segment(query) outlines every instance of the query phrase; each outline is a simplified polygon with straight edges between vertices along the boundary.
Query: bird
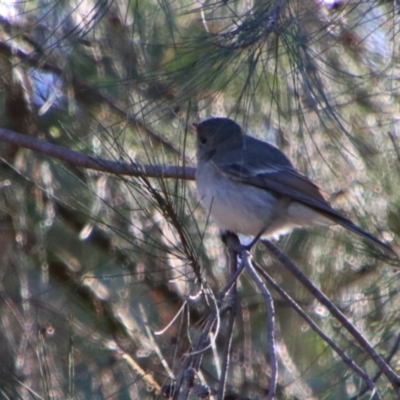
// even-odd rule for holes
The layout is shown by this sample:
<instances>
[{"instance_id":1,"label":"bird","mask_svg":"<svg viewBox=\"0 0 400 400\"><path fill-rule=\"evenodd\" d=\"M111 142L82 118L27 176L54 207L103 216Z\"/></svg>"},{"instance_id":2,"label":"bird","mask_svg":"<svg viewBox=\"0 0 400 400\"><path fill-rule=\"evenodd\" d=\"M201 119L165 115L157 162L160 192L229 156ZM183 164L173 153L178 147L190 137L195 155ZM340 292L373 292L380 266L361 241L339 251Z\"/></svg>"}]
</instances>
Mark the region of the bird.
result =
<instances>
[{"instance_id":1,"label":"bird","mask_svg":"<svg viewBox=\"0 0 400 400\"><path fill-rule=\"evenodd\" d=\"M222 232L231 232L246 236L275 239L284 234L290 233L295 227L326 226L338 224L376 246L392 257L397 255L391 247L357 225L331 206L324 193L317 184L296 169L286 155L273 145L246 134L238 123L228 118L211 118L198 123L192 123L196 130L196 145L197 167L195 175L198 196L203 206L213 217Z\"/></svg>"}]
</instances>

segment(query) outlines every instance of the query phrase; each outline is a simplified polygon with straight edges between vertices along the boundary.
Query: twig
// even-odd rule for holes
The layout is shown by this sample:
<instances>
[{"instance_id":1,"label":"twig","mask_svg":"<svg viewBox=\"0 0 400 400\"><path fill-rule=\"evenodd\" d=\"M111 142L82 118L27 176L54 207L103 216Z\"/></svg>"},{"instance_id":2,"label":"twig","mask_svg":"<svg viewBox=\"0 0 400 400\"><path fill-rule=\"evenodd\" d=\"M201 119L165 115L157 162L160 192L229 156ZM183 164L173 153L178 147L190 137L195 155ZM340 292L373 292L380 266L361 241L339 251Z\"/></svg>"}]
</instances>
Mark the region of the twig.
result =
<instances>
[{"instance_id":1,"label":"twig","mask_svg":"<svg viewBox=\"0 0 400 400\"><path fill-rule=\"evenodd\" d=\"M249 259L250 255L246 249L241 252L241 257L245 266L245 267L258 287L264 298L267 310L267 340L270 353L270 360L271 370L269 387L267 400L271 400L275 399L276 391L278 370L275 340L274 330L275 324L275 311L272 296L263 282Z\"/></svg>"},{"instance_id":2,"label":"twig","mask_svg":"<svg viewBox=\"0 0 400 400\"><path fill-rule=\"evenodd\" d=\"M229 316L226 338L222 356L222 363L221 376L219 381L219 385L216 400L223 400L225 395L226 387L226 382L231 353L231 349L233 334L233 328L236 317L237 297L237 287L236 283L237 279L235 279L233 284L228 294L232 298L230 299ZM235 236L237 241L235 248L227 243L228 245L229 258L230 272L230 276L234 276L238 270L237 259L237 249L240 243L236 235Z\"/></svg>"},{"instance_id":3,"label":"twig","mask_svg":"<svg viewBox=\"0 0 400 400\"><path fill-rule=\"evenodd\" d=\"M376 390L373 380L368 376L366 372L357 365L354 360L349 357L332 339L321 330L318 326L305 312L291 296L261 267L254 262L253 264L259 274L287 301L291 308L295 310L318 335L334 350L351 369L365 381L366 387L366 391L369 390L375 395L377 400L381 398L380 397Z\"/></svg>"},{"instance_id":4,"label":"twig","mask_svg":"<svg viewBox=\"0 0 400 400\"><path fill-rule=\"evenodd\" d=\"M306 289L318 299L340 322L343 326L355 339L374 361L380 370L385 375L395 388L399 388L400 384L400 378L379 354L375 350L363 335L329 299L329 298L316 287L299 269L296 265L289 260L283 253L268 240L261 240L265 247L304 285Z\"/></svg>"},{"instance_id":5,"label":"twig","mask_svg":"<svg viewBox=\"0 0 400 400\"><path fill-rule=\"evenodd\" d=\"M398 335L394 345L389 354L385 359L386 362L389 363L397 351L400 345L400 335ZM357 400L361 398L368 390L368 387L364 387L361 391L354 396L349 399L350 400ZM378 380L382 373L382 371L378 371L371 379L374 383Z\"/></svg>"},{"instance_id":6,"label":"twig","mask_svg":"<svg viewBox=\"0 0 400 400\"><path fill-rule=\"evenodd\" d=\"M175 390L174 399L185 400L189 397L190 388L184 383L184 372L190 368L194 368L195 369L199 367L203 351L200 351L207 347L209 334L219 316L219 319L223 313L216 309L210 314L204 329L197 342L193 347L193 352L188 355L181 370L184 371L178 376ZM245 267L241 264L234 274L230 277L229 281L225 286L219 295L217 301L221 303L234 285Z\"/></svg>"},{"instance_id":7,"label":"twig","mask_svg":"<svg viewBox=\"0 0 400 400\"><path fill-rule=\"evenodd\" d=\"M177 379L176 388L174 399L184 400L188 399L192 386L187 384L187 374L189 370L194 371L198 371L194 365L199 366L200 364L203 352L199 350L206 348L207 347L209 334L215 323L217 319L217 310L214 310L208 319L205 327L196 344L193 349L193 353L188 355L181 370L182 371Z\"/></svg>"},{"instance_id":8,"label":"twig","mask_svg":"<svg viewBox=\"0 0 400 400\"><path fill-rule=\"evenodd\" d=\"M194 180L195 168L187 167L184 168L179 166L144 165L133 163L128 164L94 157L57 145L26 135L17 133L0 127L0 141L4 141L17 146L30 149L66 162L76 167L80 167L114 174L132 176L143 176L157 178L170 178Z\"/></svg>"}]
</instances>

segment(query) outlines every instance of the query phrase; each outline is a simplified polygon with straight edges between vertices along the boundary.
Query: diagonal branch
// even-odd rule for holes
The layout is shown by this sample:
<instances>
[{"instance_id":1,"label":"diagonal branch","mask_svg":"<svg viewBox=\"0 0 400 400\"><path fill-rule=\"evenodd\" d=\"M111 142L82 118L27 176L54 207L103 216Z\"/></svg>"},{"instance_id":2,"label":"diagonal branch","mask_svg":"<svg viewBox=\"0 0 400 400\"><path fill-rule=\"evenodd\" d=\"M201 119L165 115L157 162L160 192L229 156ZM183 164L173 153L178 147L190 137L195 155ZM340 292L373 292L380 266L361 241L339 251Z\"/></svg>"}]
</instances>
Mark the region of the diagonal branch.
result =
<instances>
[{"instance_id":1,"label":"diagonal branch","mask_svg":"<svg viewBox=\"0 0 400 400\"><path fill-rule=\"evenodd\" d=\"M257 271L288 303L292 309L296 311L317 334L333 349L352 370L364 380L366 387L366 391L369 390L375 395L378 400L380 396L375 387L374 382L368 375L368 374L357 365L354 360L347 355L331 338L322 331L319 327L306 313L292 297L261 267L254 262L252 262Z\"/></svg>"},{"instance_id":2,"label":"diagonal branch","mask_svg":"<svg viewBox=\"0 0 400 400\"><path fill-rule=\"evenodd\" d=\"M261 241L268 250L293 274L316 299L322 303L352 336L366 352L376 364L380 370L385 375L395 388L400 388L400 378L391 367L376 351L364 336L347 318L329 299L329 298L316 287L299 269L296 265L289 260L281 251L268 240L263 240Z\"/></svg>"}]
</instances>

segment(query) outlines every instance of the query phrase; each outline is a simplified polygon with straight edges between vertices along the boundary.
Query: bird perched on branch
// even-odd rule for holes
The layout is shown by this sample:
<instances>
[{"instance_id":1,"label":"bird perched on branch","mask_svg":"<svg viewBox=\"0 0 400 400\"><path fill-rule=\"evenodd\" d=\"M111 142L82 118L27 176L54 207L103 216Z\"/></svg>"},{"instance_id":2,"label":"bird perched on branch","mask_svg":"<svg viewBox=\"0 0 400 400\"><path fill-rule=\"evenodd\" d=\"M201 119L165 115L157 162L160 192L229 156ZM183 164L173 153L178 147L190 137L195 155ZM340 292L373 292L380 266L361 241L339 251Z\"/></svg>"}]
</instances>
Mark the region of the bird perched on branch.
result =
<instances>
[{"instance_id":1,"label":"bird perched on branch","mask_svg":"<svg viewBox=\"0 0 400 400\"><path fill-rule=\"evenodd\" d=\"M199 197L204 206L211 214L221 229L239 234L256 237L275 237L289 232L296 227L338 224L359 235L364 239L378 247L391 256L397 256L390 246L356 225L333 208L331 206L318 186L295 168L287 157L275 146L245 134L240 126L233 120L226 118L212 118L195 125L197 133L197 156L198 164L196 174L196 181Z\"/></svg>"}]
</instances>

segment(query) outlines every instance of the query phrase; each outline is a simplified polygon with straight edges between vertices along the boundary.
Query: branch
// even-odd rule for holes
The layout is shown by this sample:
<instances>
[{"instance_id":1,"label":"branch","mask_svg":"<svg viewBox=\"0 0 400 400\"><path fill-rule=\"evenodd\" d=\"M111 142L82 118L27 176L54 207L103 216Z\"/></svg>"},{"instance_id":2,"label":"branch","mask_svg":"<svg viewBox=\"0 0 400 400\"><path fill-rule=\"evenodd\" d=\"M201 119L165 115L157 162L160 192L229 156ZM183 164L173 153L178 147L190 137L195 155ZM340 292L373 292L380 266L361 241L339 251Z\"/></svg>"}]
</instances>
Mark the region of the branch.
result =
<instances>
[{"instance_id":1,"label":"branch","mask_svg":"<svg viewBox=\"0 0 400 400\"><path fill-rule=\"evenodd\" d=\"M224 348L222 354L222 367L216 399L221 400L225 399L226 386L229 366L231 361L231 354L234 326L236 318L237 302L237 289L236 278L229 292L230 299L229 300L230 305L229 310L229 317L228 321ZM230 275L233 277L238 270L237 253L240 243L237 235L230 235L230 241L226 243L228 248L230 271ZM230 242L235 242L235 246L229 246Z\"/></svg>"},{"instance_id":2,"label":"branch","mask_svg":"<svg viewBox=\"0 0 400 400\"><path fill-rule=\"evenodd\" d=\"M389 354L386 358L385 361L389 364L399 348L400 344L400 335L398 335L394 345ZM366 386L358 393L354 396L349 399L350 400L357 400L361 398L368 391L368 387ZM376 382L380 377L383 371L379 371L371 378L372 382Z\"/></svg>"},{"instance_id":3,"label":"branch","mask_svg":"<svg viewBox=\"0 0 400 400\"><path fill-rule=\"evenodd\" d=\"M341 358L355 373L361 377L365 383L366 391L369 390L375 395L377 399L380 399L380 395L376 390L373 379L370 378L367 373L358 366L355 361L351 358L327 335L322 331L316 323L312 320L292 297L283 289L280 286L265 270L253 261L253 264L257 271L288 303L290 307L302 317L311 328L315 332L319 335L321 339L325 341Z\"/></svg>"},{"instance_id":4,"label":"branch","mask_svg":"<svg viewBox=\"0 0 400 400\"><path fill-rule=\"evenodd\" d=\"M241 253L242 260L245 267L264 298L267 311L267 341L270 354L270 359L271 373L267 400L272 400L276 399L276 390L278 375L277 351L275 343L275 335L274 331L275 327L275 311L272 296L257 272L249 258L250 256L247 250L243 250Z\"/></svg>"},{"instance_id":5,"label":"branch","mask_svg":"<svg viewBox=\"0 0 400 400\"><path fill-rule=\"evenodd\" d=\"M328 309L331 313L353 337L377 365L380 371L384 374L397 390L400 386L400 378L387 362L380 356L364 336L329 299L329 298L316 287L300 270L297 266L293 263L275 246L269 240L260 240L263 244L281 263L285 267L299 280L310 293L314 295L316 299Z\"/></svg>"},{"instance_id":6,"label":"branch","mask_svg":"<svg viewBox=\"0 0 400 400\"><path fill-rule=\"evenodd\" d=\"M209 316L201 333L195 344L193 344L191 353L186 358L181 369L181 371L176 380L174 399L185 400L189 397L191 387L188 386L185 382L185 372L192 368L196 371L199 369L203 352L209 347L209 337L210 333L217 321L221 316L225 312L219 309L215 309ZM243 271L244 269L243 263L230 278L228 282L218 296L217 303L221 304L225 298L230 292L236 283L237 280ZM226 307L226 311L230 309Z\"/></svg>"},{"instance_id":7,"label":"branch","mask_svg":"<svg viewBox=\"0 0 400 400\"><path fill-rule=\"evenodd\" d=\"M161 165L144 165L133 163L130 164L108 160L90 156L49 142L2 128L0 128L0 140L17 146L30 149L66 162L74 166L120 175L135 176L143 176L155 178L170 178L190 180L194 180L195 168L188 167Z\"/></svg>"}]
</instances>

